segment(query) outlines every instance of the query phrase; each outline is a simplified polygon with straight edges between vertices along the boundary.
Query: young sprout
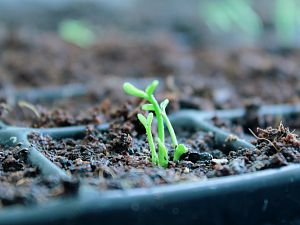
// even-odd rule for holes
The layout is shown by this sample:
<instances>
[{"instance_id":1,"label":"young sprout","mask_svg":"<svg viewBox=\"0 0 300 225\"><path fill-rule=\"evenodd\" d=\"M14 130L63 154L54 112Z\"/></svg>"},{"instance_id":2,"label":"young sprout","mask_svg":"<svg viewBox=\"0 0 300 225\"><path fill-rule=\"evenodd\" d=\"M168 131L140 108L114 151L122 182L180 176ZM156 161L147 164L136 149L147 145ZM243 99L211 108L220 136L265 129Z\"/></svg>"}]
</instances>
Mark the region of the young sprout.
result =
<instances>
[{"instance_id":1,"label":"young sprout","mask_svg":"<svg viewBox=\"0 0 300 225\"><path fill-rule=\"evenodd\" d=\"M142 109L146 111L154 111L157 121L157 126L158 136L157 140L158 150L158 158L156 152L152 134L151 129L153 114L149 112L147 119L139 113L138 118L145 127L149 144L152 155L152 162L159 165L163 167L167 167L169 158L167 149L165 145L164 126L164 121L171 137L174 150L174 154L173 161L176 161L180 159L181 155L187 152L187 148L182 144L178 144L178 142L172 125L166 113L166 108L170 100L166 99L159 104L153 94L159 82L155 79L146 89L145 91L139 89L129 83L125 83L123 87L125 92L130 95L142 98L148 101L150 103L142 105Z\"/></svg>"},{"instance_id":2,"label":"young sprout","mask_svg":"<svg viewBox=\"0 0 300 225\"><path fill-rule=\"evenodd\" d=\"M158 157L155 149L155 145L153 139L151 127L153 119L153 113L149 113L148 117L146 119L142 114L138 114L137 116L139 120L143 125L145 128L148 140L149 146L151 151L152 159L152 163L157 164L158 164Z\"/></svg>"},{"instance_id":3,"label":"young sprout","mask_svg":"<svg viewBox=\"0 0 300 225\"><path fill-rule=\"evenodd\" d=\"M160 150L159 153L159 165L163 167L167 167L168 165L168 152L167 148L166 148L164 143L158 138L157 139L158 145Z\"/></svg>"},{"instance_id":4,"label":"young sprout","mask_svg":"<svg viewBox=\"0 0 300 225\"><path fill-rule=\"evenodd\" d=\"M188 151L184 144L179 144L175 149L173 160L174 161L178 161L180 159L181 155L187 152Z\"/></svg>"},{"instance_id":5,"label":"young sprout","mask_svg":"<svg viewBox=\"0 0 300 225\"><path fill-rule=\"evenodd\" d=\"M74 44L80 47L85 48L89 47L93 44L95 39L95 35L94 33L87 24L83 21L71 19L67 19L62 21L59 25L58 32L61 38L66 41L70 43Z\"/></svg>"},{"instance_id":6,"label":"young sprout","mask_svg":"<svg viewBox=\"0 0 300 225\"><path fill-rule=\"evenodd\" d=\"M154 110L155 114L157 121L158 132L158 136L163 143L164 143L164 128L163 119L161 114L159 105L153 94L159 82L156 80L155 79L146 89L146 91L143 91L133 86L133 85L129 83L125 83L123 87L125 92L128 94L138 97L142 98L150 102L153 107L153 112Z\"/></svg>"}]
</instances>

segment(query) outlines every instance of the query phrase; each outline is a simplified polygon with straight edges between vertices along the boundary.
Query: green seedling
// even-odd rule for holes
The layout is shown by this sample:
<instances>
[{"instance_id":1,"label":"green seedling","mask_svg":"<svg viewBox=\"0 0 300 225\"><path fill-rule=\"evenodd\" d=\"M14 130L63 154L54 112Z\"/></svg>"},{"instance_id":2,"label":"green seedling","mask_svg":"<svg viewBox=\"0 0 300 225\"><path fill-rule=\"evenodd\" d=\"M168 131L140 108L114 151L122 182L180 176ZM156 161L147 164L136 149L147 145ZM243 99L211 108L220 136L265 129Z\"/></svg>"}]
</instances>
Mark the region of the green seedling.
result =
<instances>
[{"instance_id":1,"label":"green seedling","mask_svg":"<svg viewBox=\"0 0 300 225\"><path fill-rule=\"evenodd\" d=\"M297 38L297 34L299 31L300 22L300 18L298 14L300 6L299 1L295 0L277 0L277 1L273 3L276 3L274 7L275 11L273 14L274 16L274 25L276 29L277 34L281 43L282 44L288 47L289 46L290 46L290 48Z\"/></svg>"},{"instance_id":2,"label":"green seedling","mask_svg":"<svg viewBox=\"0 0 300 225\"><path fill-rule=\"evenodd\" d=\"M169 158L167 149L165 145L164 123L165 123L170 135L172 140L172 144L174 148L174 154L173 161L178 161L181 155L187 152L187 148L182 144L178 144L175 132L166 112L166 108L170 100L166 99L159 104L153 94L155 90L159 83L157 80L154 80L146 89L145 91L139 89L129 83L125 83L123 87L125 92L130 95L142 98L148 101L150 103L142 105L142 109L146 111L151 111L146 119L142 114L138 114L138 118L145 128L152 156L152 162L163 167L167 167ZM151 128L153 117L152 111L154 112L156 117L157 123L157 130L158 136L157 140L158 150L158 157L155 149L155 145L153 139Z\"/></svg>"},{"instance_id":3,"label":"green seedling","mask_svg":"<svg viewBox=\"0 0 300 225\"><path fill-rule=\"evenodd\" d=\"M167 148L166 148L164 143L158 138L157 137L157 141L159 149L159 159L158 164L163 167L167 167L168 165L168 152Z\"/></svg>"},{"instance_id":4,"label":"green seedling","mask_svg":"<svg viewBox=\"0 0 300 225\"><path fill-rule=\"evenodd\" d=\"M153 119L153 113L149 113L148 117L146 118L141 114L139 114L137 115L139 120L143 125L145 128L148 140L149 146L151 151L152 159L152 163L157 164L158 164L158 157L155 148L154 140L153 139L151 127Z\"/></svg>"},{"instance_id":5,"label":"green seedling","mask_svg":"<svg viewBox=\"0 0 300 225\"><path fill-rule=\"evenodd\" d=\"M237 29L251 38L256 38L260 35L263 30L262 20L253 8L251 2L247 0L224 0L222 1L207 1L202 3L200 10L201 14L200 15L210 30L215 33L222 33L231 32ZM281 1L287 1L283 0Z\"/></svg>"},{"instance_id":6,"label":"green seedling","mask_svg":"<svg viewBox=\"0 0 300 225\"><path fill-rule=\"evenodd\" d=\"M174 154L173 161L178 161L180 159L181 155L187 152L187 149L184 144L179 144L176 148Z\"/></svg>"},{"instance_id":7,"label":"green seedling","mask_svg":"<svg viewBox=\"0 0 300 225\"><path fill-rule=\"evenodd\" d=\"M62 39L68 42L76 45L80 47L85 48L89 47L93 44L95 37L94 33L84 21L69 19L65 19L67 20L64 20L59 24L58 33Z\"/></svg>"}]
</instances>

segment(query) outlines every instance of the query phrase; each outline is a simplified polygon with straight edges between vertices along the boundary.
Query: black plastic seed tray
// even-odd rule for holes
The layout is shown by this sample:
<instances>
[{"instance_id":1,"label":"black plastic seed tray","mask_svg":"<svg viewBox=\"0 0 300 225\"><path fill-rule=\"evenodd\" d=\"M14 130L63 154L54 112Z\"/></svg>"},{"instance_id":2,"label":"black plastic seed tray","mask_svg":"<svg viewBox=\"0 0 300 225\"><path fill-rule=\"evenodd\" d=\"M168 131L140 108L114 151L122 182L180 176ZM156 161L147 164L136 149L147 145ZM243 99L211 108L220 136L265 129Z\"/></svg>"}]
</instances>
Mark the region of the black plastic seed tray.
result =
<instances>
[{"instance_id":1,"label":"black plastic seed tray","mask_svg":"<svg viewBox=\"0 0 300 225\"><path fill-rule=\"evenodd\" d=\"M74 225L81 224L119 224L124 223L132 225L136 224L151 225L171 224L175 225L180 224L287 224L300 222L300 165L293 165L278 169L273 169L242 175L218 178L214 178L204 182L198 182L155 187L156 188L106 191L97 191L89 186L81 185L78 195L72 197L56 199L44 204L27 207L16 206L0 209L0 224L30 225L41 224L70 224ZM29 149L29 159L32 164L39 167L43 175L58 175L66 179L69 175L51 162L33 146L29 142L27 137L30 132L38 132L44 135L49 135L55 139L68 138L81 138L85 135L86 126L81 126L60 128L38 129L6 126L2 124L0 132L0 144L6 146L13 146L20 143L23 148ZM254 148L253 144L238 138L227 140L231 134L211 124L208 120L215 116L231 120L242 119L245 113L245 109L236 109L207 112L188 110L178 112L171 117L175 128L186 127L214 133L216 144L225 149ZM277 105L261 107L257 115L268 115L281 116L300 113L300 105ZM60 94L44 91L39 100L34 96L34 101L73 96L72 91L65 94ZM27 96L26 99L32 100L31 95L22 91L22 95L17 93L16 96ZM95 127L100 130L108 129L108 124ZM85 93L79 88L75 94ZM28 93L36 93L34 89Z\"/></svg>"}]
</instances>

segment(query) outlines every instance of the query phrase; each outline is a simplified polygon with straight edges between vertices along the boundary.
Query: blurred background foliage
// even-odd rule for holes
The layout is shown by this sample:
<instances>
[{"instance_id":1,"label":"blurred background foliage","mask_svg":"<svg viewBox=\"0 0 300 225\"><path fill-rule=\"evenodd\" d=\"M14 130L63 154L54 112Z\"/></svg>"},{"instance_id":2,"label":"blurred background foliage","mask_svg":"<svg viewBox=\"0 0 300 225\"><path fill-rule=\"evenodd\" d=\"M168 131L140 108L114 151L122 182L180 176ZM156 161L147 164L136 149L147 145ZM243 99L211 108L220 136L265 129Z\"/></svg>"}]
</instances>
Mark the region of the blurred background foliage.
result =
<instances>
[{"instance_id":1,"label":"blurred background foliage","mask_svg":"<svg viewBox=\"0 0 300 225\"><path fill-rule=\"evenodd\" d=\"M268 4L252 0L230 0L216 1L212 1L204 2L202 7L200 9L200 13L201 17L211 32L220 35L227 33L233 34L238 33L255 42L266 33L273 29L274 34L281 45L287 46L291 46L298 43L299 39L300 17L298 13L300 9L300 1L296 0L280 0L268 1Z\"/></svg>"},{"instance_id":2,"label":"blurred background foliage","mask_svg":"<svg viewBox=\"0 0 300 225\"><path fill-rule=\"evenodd\" d=\"M204 3L202 7L200 7L200 15L203 20L207 25L210 30L214 33L222 35L222 33L233 32L236 30L238 30L251 38L257 38L261 33L263 29L262 21L259 16L251 6L250 1L236 0L225 0L221 1L211 1Z\"/></svg>"},{"instance_id":3,"label":"blurred background foliage","mask_svg":"<svg viewBox=\"0 0 300 225\"><path fill-rule=\"evenodd\" d=\"M123 32L146 35L154 31L162 30L174 33L177 38L190 44L221 46L253 45L267 47L298 47L300 43L299 33L300 29L300 0L294 0L169 0L82 0L54 0L50 1L34 0L0 0L0 24L4 27L11 29L23 27L31 27L32 29L57 31L61 37L82 47L89 46L96 37L101 38L107 30L115 29Z\"/></svg>"}]
</instances>

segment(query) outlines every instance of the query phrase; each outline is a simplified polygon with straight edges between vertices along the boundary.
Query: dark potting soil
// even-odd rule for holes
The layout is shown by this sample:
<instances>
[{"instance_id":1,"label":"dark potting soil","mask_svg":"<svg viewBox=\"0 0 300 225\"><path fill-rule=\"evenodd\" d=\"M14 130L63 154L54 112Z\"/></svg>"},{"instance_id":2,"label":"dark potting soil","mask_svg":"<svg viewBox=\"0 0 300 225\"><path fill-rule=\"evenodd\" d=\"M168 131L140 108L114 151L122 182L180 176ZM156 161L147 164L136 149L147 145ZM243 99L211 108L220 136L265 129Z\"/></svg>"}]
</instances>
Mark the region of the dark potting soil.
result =
<instances>
[{"instance_id":1,"label":"dark potting soil","mask_svg":"<svg viewBox=\"0 0 300 225\"><path fill-rule=\"evenodd\" d=\"M182 131L178 133L179 142L184 144L188 147L189 152L183 155L179 162L170 162L167 169L152 165L150 158L150 153L146 138L140 126L133 117L128 117L129 112L123 111L119 111L118 117L111 125L108 131L98 131L91 127L87 127L85 138L78 140L68 139L64 139L57 141L48 136L41 136L36 133L30 135L31 142L49 159L61 168L67 171L74 176L84 178L82 182L95 185L101 189L121 189L143 187L150 187L162 184L168 184L191 181L197 181L204 180L208 178L241 174L272 168L276 168L288 165L292 163L300 163L300 144L295 134L291 132L281 124L277 129L268 128L266 129L258 129L253 143L257 149L245 149L233 150L226 153L216 148L213 133ZM171 158L173 153L170 145L167 145ZM166 141L170 144L170 139Z\"/></svg>"},{"instance_id":2,"label":"dark potting soil","mask_svg":"<svg viewBox=\"0 0 300 225\"><path fill-rule=\"evenodd\" d=\"M246 106L250 102L257 102L261 105L279 103L299 103L300 83L299 52L295 50L286 55L276 54L257 49L240 49L231 51L206 49L186 46L167 35L162 38L155 37L145 40L123 37L100 40L91 48L83 49L62 41L53 35L46 34L28 40L15 36L0 41L0 118L9 124L36 127L61 127L75 125L89 125L85 137L79 140L65 139L59 141L36 134L30 136L31 140L47 158L75 177L79 177L85 182L104 190L155 186L159 184L168 184L196 180L203 180L214 177L247 173L270 168L275 168L299 162L299 144L293 133L281 126L276 129L256 130L257 126L264 127L280 123L276 118L263 118L263 123L252 123L251 118L240 124L228 123L224 125L224 121L214 121L214 123L242 137L249 127L256 133L255 150L243 149L236 151L225 152L215 147L212 134L200 132L192 133L184 131L178 133L179 140L189 146L189 152L177 163L171 161L167 169L153 166L149 159L150 154L144 131L134 115L128 119L128 113L134 111L140 101L124 95L122 88L123 82L129 81L140 87L145 87L153 78L161 80L157 95L159 100L170 98L169 113L182 109L222 109ZM3 148L3 161L10 153L23 166L13 171L1 171L1 185L6 185L0 193L2 205L18 203L22 204L39 203L68 192L63 182L56 178L43 178L37 169L32 167L18 156L18 148ZM85 96L45 101L34 102L19 107L13 96L18 91L37 87L58 86L70 83L87 85L87 92ZM93 129L93 125L100 124L108 121L112 127L106 132L100 132ZM133 100L134 106L127 106L124 113L114 113L120 104L125 102L129 99ZM287 125L295 128L299 127L297 120L289 119ZM172 146L167 145L172 155ZM1 158L1 167L6 167Z\"/></svg>"},{"instance_id":3,"label":"dark potting soil","mask_svg":"<svg viewBox=\"0 0 300 225\"><path fill-rule=\"evenodd\" d=\"M53 198L75 194L74 189L70 189L69 187L78 185L78 181L64 180L56 176L42 176L38 168L32 166L27 162L28 150L24 149L19 146L13 147L5 147L1 146L0 149L0 208L3 207L13 205L28 205L46 202Z\"/></svg>"},{"instance_id":4,"label":"dark potting soil","mask_svg":"<svg viewBox=\"0 0 300 225\"><path fill-rule=\"evenodd\" d=\"M122 92L122 84L126 81L130 81L141 87L146 86L154 77L161 81L157 94L159 99L169 98L172 104L170 111L188 108L204 110L243 107L250 101L260 102L261 105L279 103L292 103L299 102L300 78L298 74L300 70L298 63L300 54L296 49L287 54L279 54L260 49L215 50L198 47L191 47L175 40L172 36L159 34L150 38L125 37L119 38L109 36L96 42L91 48L83 49L62 41L56 36L52 34L42 34L26 39L17 33L0 40L0 79L2 103L11 109L8 115L3 115L13 124L31 125L35 115L28 111L26 117L23 110L15 107L11 102L12 95L21 89L34 87L57 86L65 84L76 83L87 86L87 95L70 99L58 99L53 102L40 101L39 105L44 107L43 111L49 111L49 115L55 110L63 110L65 114L69 114L76 117L80 112L96 107L103 101L109 101L111 109L130 98ZM85 124L80 119L78 123Z\"/></svg>"}]
</instances>

